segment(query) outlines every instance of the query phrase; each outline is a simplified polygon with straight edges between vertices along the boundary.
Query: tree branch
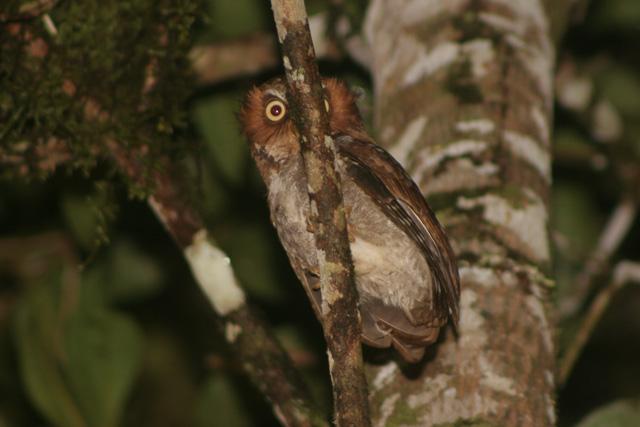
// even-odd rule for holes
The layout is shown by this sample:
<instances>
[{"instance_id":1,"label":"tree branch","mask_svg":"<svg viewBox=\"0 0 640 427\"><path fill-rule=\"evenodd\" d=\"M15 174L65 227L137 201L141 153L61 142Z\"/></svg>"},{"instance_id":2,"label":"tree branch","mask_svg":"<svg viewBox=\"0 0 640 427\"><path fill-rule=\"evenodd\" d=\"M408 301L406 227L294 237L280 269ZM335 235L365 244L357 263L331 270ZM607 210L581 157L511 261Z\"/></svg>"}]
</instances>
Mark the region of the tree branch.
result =
<instances>
[{"instance_id":1,"label":"tree branch","mask_svg":"<svg viewBox=\"0 0 640 427\"><path fill-rule=\"evenodd\" d=\"M592 303L580 326L575 338L562 358L560 362L558 378L560 385L565 384L575 366L576 362L593 331L605 312L612 298L625 284L633 282L640 283L640 263L625 261L620 261L613 270L613 276L609 284L603 289L598 294Z\"/></svg>"},{"instance_id":2,"label":"tree branch","mask_svg":"<svg viewBox=\"0 0 640 427\"><path fill-rule=\"evenodd\" d=\"M44 14L55 7L58 0L35 0L28 3L24 3L19 7L17 15L11 16L0 14L0 23L4 23L20 21L32 19Z\"/></svg>"},{"instance_id":3,"label":"tree branch","mask_svg":"<svg viewBox=\"0 0 640 427\"><path fill-rule=\"evenodd\" d=\"M600 58L584 63L577 63L576 58L565 57L560 64L556 79L556 91L559 104L571 113L588 131L591 137L602 144L599 151L605 151L606 156L599 154L600 159L594 156L591 161L599 162L602 167L610 164L623 183L620 198L601 233L597 244L585 261L583 270L578 274L570 293L559 302L559 313L561 320L572 317L580 310L591 293L594 279L607 270L609 261L628 234L638 214L638 198L635 194L637 185L638 167L623 154L625 150L615 150L625 145L624 138L626 125L620 113L608 99L599 93L594 76L610 63L608 58Z\"/></svg>"},{"instance_id":4,"label":"tree branch","mask_svg":"<svg viewBox=\"0 0 640 427\"><path fill-rule=\"evenodd\" d=\"M156 183L155 191L148 199L148 203L183 252L198 284L202 289L214 308L217 321L232 353L242 361L241 365L250 379L271 403L276 416L284 426L327 426L326 422L310 396L304 383L289 357L265 324L246 303L244 293L237 281L228 257L214 243L208 234L198 213L189 204L176 184L177 180L172 173L169 162L165 161L160 172L154 172L152 180ZM143 157L131 151L126 151L112 140L109 145L112 151L114 159L123 173L137 184L144 184L145 170L142 165Z\"/></svg>"},{"instance_id":5,"label":"tree branch","mask_svg":"<svg viewBox=\"0 0 640 427\"><path fill-rule=\"evenodd\" d=\"M629 232L637 215L638 204L632 197L627 197L619 202L611 214L607 223L602 231L597 245L584 263L584 268L577 276L571 293L559 303L558 313L563 318L567 318L575 314L583 305L591 291L594 278L603 272L607 266L609 261Z\"/></svg>"},{"instance_id":6,"label":"tree branch","mask_svg":"<svg viewBox=\"0 0 640 427\"><path fill-rule=\"evenodd\" d=\"M334 145L328 129L328 119L324 104L324 96L303 0L271 0L279 41L282 47L284 65L289 90L288 97L294 120L301 135L301 145L311 202L311 216L319 262L322 299L322 323L328 350L329 365L333 388L335 420L339 426L366 426L370 424L368 408L367 389L362 364L361 341L361 322L357 306L358 297L353 274L353 268L346 229L346 221L342 198L341 185L334 167Z\"/></svg>"},{"instance_id":7,"label":"tree branch","mask_svg":"<svg viewBox=\"0 0 640 427\"><path fill-rule=\"evenodd\" d=\"M196 46L191 49L189 56L198 84L213 84L227 79L256 73L276 66L278 62L276 43L270 34L259 33L246 37L227 41Z\"/></svg>"},{"instance_id":8,"label":"tree branch","mask_svg":"<svg viewBox=\"0 0 640 427\"><path fill-rule=\"evenodd\" d=\"M278 53L275 40L271 34L263 33L258 33L236 39L196 46L191 49L189 56L198 84L204 85L217 83L225 80L258 73L275 67L278 62ZM329 14L325 12L314 15L309 18L309 25L317 57L332 60L337 60L343 58L345 52L341 51L335 39L329 36ZM358 34L354 35L350 34L351 25L346 17L342 17L341 25L336 25L336 29L332 34L341 41L340 45L344 48L349 56L365 68L369 67L370 53L362 37Z\"/></svg>"}]
</instances>

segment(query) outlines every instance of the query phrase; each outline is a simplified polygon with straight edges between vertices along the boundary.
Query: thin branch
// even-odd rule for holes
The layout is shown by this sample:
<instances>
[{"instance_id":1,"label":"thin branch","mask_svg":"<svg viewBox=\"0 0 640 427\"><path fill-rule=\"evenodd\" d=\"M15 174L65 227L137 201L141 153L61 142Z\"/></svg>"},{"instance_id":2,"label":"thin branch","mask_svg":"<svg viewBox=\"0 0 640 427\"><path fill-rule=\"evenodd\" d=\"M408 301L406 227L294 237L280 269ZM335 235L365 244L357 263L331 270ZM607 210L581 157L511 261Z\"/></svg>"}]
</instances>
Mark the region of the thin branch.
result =
<instances>
[{"instance_id":1,"label":"thin branch","mask_svg":"<svg viewBox=\"0 0 640 427\"><path fill-rule=\"evenodd\" d=\"M189 56L198 84L204 85L217 83L230 79L256 74L275 68L278 63L278 54L276 41L270 33L257 33L252 35L225 41L196 46L191 49ZM342 59L345 53L338 47L338 43L330 36L328 31L329 21L328 13L319 13L309 18L309 24L316 51L316 56L323 59L336 60ZM341 17L340 25L336 26L333 36L338 38L342 47L350 57L364 67L368 69L370 62L370 51L360 34L350 34L351 26L346 17Z\"/></svg>"},{"instance_id":2,"label":"thin branch","mask_svg":"<svg viewBox=\"0 0 640 427\"><path fill-rule=\"evenodd\" d=\"M573 57L564 57L560 64L556 76L556 93L559 104L573 114L576 118L589 132L593 139L607 145L602 147L609 147L622 144L625 123L608 99L603 97L598 93L594 76L609 64L609 59L600 57L580 65ZM576 314L584 304L592 289L594 278L604 273L608 266L609 261L627 235L637 215L639 201L632 193L635 189L637 172L624 172L626 159L609 150L607 157L592 150L591 158L581 164L590 164L603 168L608 164L612 164L629 190L621 198L602 231L597 245L587 259L582 271L577 275L572 293L559 302L558 312L562 320Z\"/></svg>"},{"instance_id":3,"label":"thin branch","mask_svg":"<svg viewBox=\"0 0 640 427\"><path fill-rule=\"evenodd\" d=\"M319 262L322 303L323 328L328 350L329 365L333 388L335 418L338 426L370 426L366 380L363 371L361 344L361 322L357 306L358 297L353 274L353 268L346 229L346 221L342 198L341 184L334 167L334 145L328 131L328 119L324 106L323 92L303 0L272 0L272 6L283 57L289 92L289 102L296 125L301 135L301 145L311 202L311 218L314 229Z\"/></svg>"},{"instance_id":4,"label":"thin branch","mask_svg":"<svg viewBox=\"0 0 640 427\"><path fill-rule=\"evenodd\" d=\"M579 308L583 305L591 289L594 278L603 273L611 256L615 253L619 246L627 235L632 225L637 214L638 206L636 201L631 198L623 198L618 204L612 213L600 236L597 246L589 256L582 271L577 276L574 288L571 294L560 303L558 311L562 318L567 318L575 314Z\"/></svg>"},{"instance_id":5,"label":"thin branch","mask_svg":"<svg viewBox=\"0 0 640 427\"><path fill-rule=\"evenodd\" d=\"M272 36L262 33L258 33L251 36L232 40L204 45L196 46L190 51L189 56L198 84L212 84L231 78L254 74L267 69L274 68L278 63L276 43Z\"/></svg>"},{"instance_id":6,"label":"thin branch","mask_svg":"<svg viewBox=\"0 0 640 427\"><path fill-rule=\"evenodd\" d=\"M58 0L37 0L21 5L18 10L18 14L14 16L8 16L0 13L0 23L4 23L28 20L42 15L54 8Z\"/></svg>"},{"instance_id":7,"label":"thin branch","mask_svg":"<svg viewBox=\"0 0 640 427\"><path fill-rule=\"evenodd\" d=\"M626 284L632 282L640 283L640 263L627 261L623 261L618 263L614 269L613 277L610 283L596 297L590 307L573 341L560 362L559 373L559 381L561 385L565 384L571 373L579 356L584 348L595 327L601 319L613 296Z\"/></svg>"}]
</instances>

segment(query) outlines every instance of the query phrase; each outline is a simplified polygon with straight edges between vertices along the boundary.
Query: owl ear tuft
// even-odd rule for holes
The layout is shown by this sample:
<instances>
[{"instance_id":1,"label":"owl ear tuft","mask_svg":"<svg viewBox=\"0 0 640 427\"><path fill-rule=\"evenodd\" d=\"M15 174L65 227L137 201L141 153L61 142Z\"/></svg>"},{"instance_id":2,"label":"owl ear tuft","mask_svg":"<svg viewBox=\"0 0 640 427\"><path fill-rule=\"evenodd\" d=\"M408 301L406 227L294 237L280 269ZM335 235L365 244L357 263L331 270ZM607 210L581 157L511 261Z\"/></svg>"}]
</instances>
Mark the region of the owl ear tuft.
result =
<instances>
[{"instance_id":1,"label":"owl ear tuft","mask_svg":"<svg viewBox=\"0 0 640 427\"><path fill-rule=\"evenodd\" d=\"M250 138L260 126L258 119L262 120L260 116L262 115L262 92L258 86L253 86L246 95L242 103L238 116L241 126L241 130L244 135Z\"/></svg>"},{"instance_id":2,"label":"owl ear tuft","mask_svg":"<svg viewBox=\"0 0 640 427\"><path fill-rule=\"evenodd\" d=\"M364 131L364 126L356 104L356 98L354 94L344 82L334 78L327 78L323 80L329 101L330 107L329 111L331 131L335 134L347 134L355 137L354 133L360 133Z\"/></svg>"}]
</instances>

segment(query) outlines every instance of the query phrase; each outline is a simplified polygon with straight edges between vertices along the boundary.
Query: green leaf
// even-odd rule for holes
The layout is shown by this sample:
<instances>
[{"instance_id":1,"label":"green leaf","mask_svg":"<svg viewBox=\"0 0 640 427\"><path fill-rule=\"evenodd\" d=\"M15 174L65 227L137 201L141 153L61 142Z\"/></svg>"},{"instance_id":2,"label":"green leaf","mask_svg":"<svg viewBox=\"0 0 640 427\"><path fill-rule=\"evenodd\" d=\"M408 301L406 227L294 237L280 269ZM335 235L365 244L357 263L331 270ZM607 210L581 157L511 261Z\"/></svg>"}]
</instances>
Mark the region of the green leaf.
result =
<instances>
[{"instance_id":1,"label":"green leaf","mask_svg":"<svg viewBox=\"0 0 640 427\"><path fill-rule=\"evenodd\" d=\"M245 167L248 157L248 147L240 133L240 127L235 115L240 106L235 95L225 94L212 97L195 104L194 119L198 129L205 139L207 147L213 158L213 167L220 171L222 175L233 183L238 184L244 176Z\"/></svg>"},{"instance_id":2,"label":"green leaf","mask_svg":"<svg viewBox=\"0 0 640 427\"><path fill-rule=\"evenodd\" d=\"M551 221L552 229L560 235L564 241L554 257L554 271L557 284L557 298L562 299L571 289L575 275L581 267L583 261L596 242L603 219L599 213L597 204L592 195L592 191L587 187L568 180L558 180L554 186L551 199L552 209L552 216Z\"/></svg>"},{"instance_id":3,"label":"green leaf","mask_svg":"<svg viewBox=\"0 0 640 427\"><path fill-rule=\"evenodd\" d=\"M582 420L577 427L635 427L640 425L640 400L636 399L629 399L627 400L620 400L604 406L597 409Z\"/></svg>"},{"instance_id":4,"label":"green leaf","mask_svg":"<svg viewBox=\"0 0 640 427\"><path fill-rule=\"evenodd\" d=\"M623 116L640 117L640 80L635 70L621 65L615 65L598 74L597 83L604 99L612 103ZM640 6L640 2L635 2Z\"/></svg>"},{"instance_id":5,"label":"green leaf","mask_svg":"<svg viewBox=\"0 0 640 427\"><path fill-rule=\"evenodd\" d=\"M608 30L618 33L626 30L631 31L637 30L640 19L640 3L636 0L607 0L605 1L595 2L593 13L589 14L593 17L593 24L597 29L604 30Z\"/></svg>"},{"instance_id":6,"label":"green leaf","mask_svg":"<svg viewBox=\"0 0 640 427\"><path fill-rule=\"evenodd\" d=\"M587 138L578 132L575 128L567 127L558 127L554 132L554 152L565 152L581 154L585 156L589 155L593 155L593 149Z\"/></svg>"},{"instance_id":7,"label":"green leaf","mask_svg":"<svg viewBox=\"0 0 640 427\"><path fill-rule=\"evenodd\" d=\"M163 277L162 269L155 259L136 247L132 242L125 238L119 238L110 245L102 250L102 254L90 263L83 273L83 285L80 290L82 305L86 307L92 306L102 307L112 303L129 302L142 299L158 293L165 283Z\"/></svg>"},{"instance_id":8,"label":"green leaf","mask_svg":"<svg viewBox=\"0 0 640 427\"><path fill-rule=\"evenodd\" d=\"M51 424L63 427L109 427L118 426L126 398L138 371L141 352L141 337L135 325L130 320L100 304L104 299L96 298L90 289L85 292L86 285L76 288L77 284L72 281L64 281L69 275L55 273L48 282L32 286L20 303L16 314L15 333L21 376L28 394L36 407Z\"/></svg>"},{"instance_id":9,"label":"green leaf","mask_svg":"<svg viewBox=\"0 0 640 427\"><path fill-rule=\"evenodd\" d=\"M592 195L592 190L586 186L568 181L559 180L554 186L552 196L552 227L568 239L572 254L586 255L596 242L602 222L602 218L598 211L598 207Z\"/></svg>"},{"instance_id":10,"label":"green leaf","mask_svg":"<svg viewBox=\"0 0 640 427\"><path fill-rule=\"evenodd\" d=\"M66 371L70 386L90 426L101 427L117 426L127 397L139 368L142 348L141 343L141 335L134 323L124 316L107 310L85 310L81 309L72 316L66 325L64 345L66 356Z\"/></svg>"},{"instance_id":11,"label":"green leaf","mask_svg":"<svg viewBox=\"0 0 640 427\"><path fill-rule=\"evenodd\" d=\"M236 0L232 1L224 0L209 0L209 6L210 26L213 33L219 36L228 38L242 36L256 31L269 29L270 19L270 9L264 6L264 2L257 0Z\"/></svg>"},{"instance_id":12,"label":"green leaf","mask_svg":"<svg viewBox=\"0 0 640 427\"><path fill-rule=\"evenodd\" d=\"M220 178L217 176L209 165L202 165L199 171L192 171L193 181L199 185L193 186L192 191L191 198L199 201L202 207L204 217L209 219L217 217L224 213L230 204L228 195L224 190ZM195 169L199 166L195 166L191 169Z\"/></svg>"},{"instance_id":13,"label":"green leaf","mask_svg":"<svg viewBox=\"0 0 640 427\"><path fill-rule=\"evenodd\" d=\"M213 375L204 385L201 392L198 404L195 427L215 427L219 426L232 427L250 427L255 425L250 409L247 405L242 393L228 376L222 374L218 375Z\"/></svg>"},{"instance_id":14,"label":"green leaf","mask_svg":"<svg viewBox=\"0 0 640 427\"><path fill-rule=\"evenodd\" d=\"M66 222L68 227L76 240L80 245L86 249L91 247L95 241L97 231L98 223L94 208L86 196L80 196L75 194L67 193L62 196L61 201L61 206L62 214Z\"/></svg>"},{"instance_id":15,"label":"green leaf","mask_svg":"<svg viewBox=\"0 0 640 427\"><path fill-rule=\"evenodd\" d=\"M625 123L625 131L629 137L629 141L631 152L636 159L640 158L640 123L634 121Z\"/></svg>"},{"instance_id":16,"label":"green leaf","mask_svg":"<svg viewBox=\"0 0 640 427\"><path fill-rule=\"evenodd\" d=\"M229 234L231 235L225 243L225 248L233 263L236 274L252 296L273 303L281 302L286 300L287 286L279 281L276 269L278 267L276 251L280 250L278 244L275 240L275 235L272 229L252 223L243 223L236 227L232 227Z\"/></svg>"},{"instance_id":17,"label":"green leaf","mask_svg":"<svg viewBox=\"0 0 640 427\"><path fill-rule=\"evenodd\" d=\"M131 241L124 239L118 239L111 247L107 263L109 267L109 281L104 283L106 292L112 300L120 302L143 298L156 293L160 290L163 283L162 271L156 260L135 246Z\"/></svg>"},{"instance_id":18,"label":"green leaf","mask_svg":"<svg viewBox=\"0 0 640 427\"><path fill-rule=\"evenodd\" d=\"M144 359L139 383L136 384L136 390L143 390L141 394L137 396L127 413L127 419L139 420L122 425L140 426L140 420L145 420L145 425L182 426L193 426L194 411L197 394L196 381L203 382L199 375L194 375L194 361L188 345L185 345L185 332L182 328L178 334L164 327L160 328L147 324L148 328L145 332ZM202 361L198 359L198 367Z\"/></svg>"},{"instance_id":19,"label":"green leaf","mask_svg":"<svg viewBox=\"0 0 640 427\"><path fill-rule=\"evenodd\" d=\"M60 285L60 278L57 274L54 283L44 283L39 286L33 286L21 300L16 312L15 325L15 337L21 377L29 397L35 406L51 424L63 427L82 427L87 425L75 400L67 386L60 363L60 347L58 339L61 333L60 317L57 306L57 292Z\"/></svg>"},{"instance_id":20,"label":"green leaf","mask_svg":"<svg viewBox=\"0 0 640 427\"><path fill-rule=\"evenodd\" d=\"M67 225L77 242L85 249L96 250L100 245L109 241L108 229L117 212L117 203L112 186L108 182L100 181L95 183L92 191L86 194L68 193L63 194L60 204L61 211Z\"/></svg>"}]
</instances>

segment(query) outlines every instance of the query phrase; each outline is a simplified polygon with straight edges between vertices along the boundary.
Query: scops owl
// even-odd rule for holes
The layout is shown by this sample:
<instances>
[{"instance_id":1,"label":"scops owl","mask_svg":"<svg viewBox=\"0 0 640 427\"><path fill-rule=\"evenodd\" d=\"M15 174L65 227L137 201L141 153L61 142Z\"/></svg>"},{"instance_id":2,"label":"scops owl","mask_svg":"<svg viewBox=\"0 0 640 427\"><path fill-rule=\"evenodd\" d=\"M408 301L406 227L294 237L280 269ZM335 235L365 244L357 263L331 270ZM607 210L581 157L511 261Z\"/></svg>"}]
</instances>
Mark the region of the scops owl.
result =
<instances>
[{"instance_id":1,"label":"scops owl","mask_svg":"<svg viewBox=\"0 0 640 427\"><path fill-rule=\"evenodd\" d=\"M337 171L341 180L348 232L363 325L362 340L369 345L382 348L393 345L408 362L416 362L422 358L426 347L437 339L440 328L450 319L456 324L459 310L459 278L454 254L443 230L418 188L399 163L368 136L355 104L355 97L345 84L335 79L323 79L331 133L335 141ZM247 95L240 113L242 128L250 143L252 156L267 187L271 219L297 276L304 286L318 318L322 321L318 265L313 232L309 222L310 203L298 132L288 112L287 91L285 81L278 78L252 89Z\"/></svg>"}]
</instances>

